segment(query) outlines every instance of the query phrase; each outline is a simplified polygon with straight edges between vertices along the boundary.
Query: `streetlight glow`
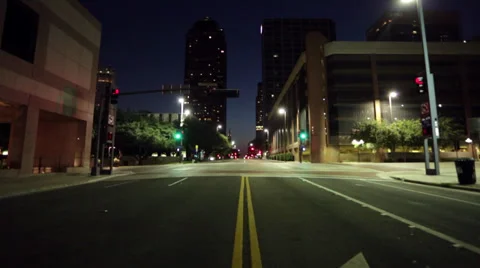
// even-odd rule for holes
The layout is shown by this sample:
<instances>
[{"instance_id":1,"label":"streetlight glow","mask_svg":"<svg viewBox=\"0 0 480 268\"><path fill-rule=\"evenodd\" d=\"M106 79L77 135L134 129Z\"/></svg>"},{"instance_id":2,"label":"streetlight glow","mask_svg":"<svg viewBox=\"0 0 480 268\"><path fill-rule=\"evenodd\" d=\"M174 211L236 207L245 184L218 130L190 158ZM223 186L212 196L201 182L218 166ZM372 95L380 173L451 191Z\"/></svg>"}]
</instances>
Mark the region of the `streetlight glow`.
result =
<instances>
[{"instance_id":1,"label":"streetlight glow","mask_svg":"<svg viewBox=\"0 0 480 268\"><path fill-rule=\"evenodd\" d=\"M184 98L179 98L178 101L179 103L183 104L184 102Z\"/></svg>"},{"instance_id":2,"label":"streetlight glow","mask_svg":"<svg viewBox=\"0 0 480 268\"><path fill-rule=\"evenodd\" d=\"M191 111L187 109L188 110L185 110L184 114L185 116L189 116L191 113Z\"/></svg>"},{"instance_id":3,"label":"streetlight glow","mask_svg":"<svg viewBox=\"0 0 480 268\"><path fill-rule=\"evenodd\" d=\"M414 2L416 0L400 0L401 3L406 4Z\"/></svg>"},{"instance_id":4,"label":"streetlight glow","mask_svg":"<svg viewBox=\"0 0 480 268\"><path fill-rule=\"evenodd\" d=\"M218 129L222 129L222 125L218 125L217 128Z\"/></svg>"},{"instance_id":5,"label":"streetlight glow","mask_svg":"<svg viewBox=\"0 0 480 268\"><path fill-rule=\"evenodd\" d=\"M398 96L398 93L396 92L390 92L389 97L394 98Z\"/></svg>"},{"instance_id":6,"label":"streetlight glow","mask_svg":"<svg viewBox=\"0 0 480 268\"><path fill-rule=\"evenodd\" d=\"M286 112L285 108L279 108L278 112L280 113L278 114L286 114Z\"/></svg>"},{"instance_id":7,"label":"streetlight glow","mask_svg":"<svg viewBox=\"0 0 480 268\"><path fill-rule=\"evenodd\" d=\"M264 132L267 133L270 131L268 129L264 129Z\"/></svg>"}]
</instances>

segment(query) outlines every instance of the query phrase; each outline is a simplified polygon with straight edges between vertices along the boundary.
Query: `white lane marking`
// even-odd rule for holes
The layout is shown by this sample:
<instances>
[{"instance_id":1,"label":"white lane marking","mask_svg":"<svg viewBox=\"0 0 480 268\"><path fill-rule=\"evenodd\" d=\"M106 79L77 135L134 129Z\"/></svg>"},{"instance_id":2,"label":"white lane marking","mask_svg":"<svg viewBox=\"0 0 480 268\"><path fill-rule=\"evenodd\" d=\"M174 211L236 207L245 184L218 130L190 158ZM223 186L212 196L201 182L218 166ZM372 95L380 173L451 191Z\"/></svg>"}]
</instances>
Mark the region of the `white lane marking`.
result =
<instances>
[{"instance_id":1,"label":"white lane marking","mask_svg":"<svg viewBox=\"0 0 480 268\"><path fill-rule=\"evenodd\" d=\"M180 183L185 180L189 178L187 177L184 178L179 180L168 185L169 187L172 186L176 185L176 184Z\"/></svg>"},{"instance_id":2,"label":"white lane marking","mask_svg":"<svg viewBox=\"0 0 480 268\"><path fill-rule=\"evenodd\" d=\"M393 186L389 185L385 185L380 183L378 183L371 181L365 181L374 184L397 189L426 195L449 200L463 203L475 206L480 206L480 203L477 203L463 200L449 197L444 196L435 194L428 193L420 191L408 189L406 188Z\"/></svg>"},{"instance_id":3,"label":"white lane marking","mask_svg":"<svg viewBox=\"0 0 480 268\"><path fill-rule=\"evenodd\" d=\"M135 182L137 180L133 180L131 181L126 181L111 185L105 186L105 188L110 188L126 184Z\"/></svg>"},{"instance_id":4,"label":"white lane marking","mask_svg":"<svg viewBox=\"0 0 480 268\"><path fill-rule=\"evenodd\" d=\"M457 244L464 248L469 250L479 255L480 255L480 248L466 242L457 239L422 225L399 216L369 204L328 188L315 183L309 180L299 177L299 179L311 185L341 197L345 198L362 206L370 209L374 211L378 212L382 215L384 215L408 225L408 226L412 226L436 237L449 242L453 244Z\"/></svg>"},{"instance_id":5,"label":"white lane marking","mask_svg":"<svg viewBox=\"0 0 480 268\"><path fill-rule=\"evenodd\" d=\"M360 252L346 263L339 268L368 268L370 267L367 262L362 252Z\"/></svg>"}]
</instances>

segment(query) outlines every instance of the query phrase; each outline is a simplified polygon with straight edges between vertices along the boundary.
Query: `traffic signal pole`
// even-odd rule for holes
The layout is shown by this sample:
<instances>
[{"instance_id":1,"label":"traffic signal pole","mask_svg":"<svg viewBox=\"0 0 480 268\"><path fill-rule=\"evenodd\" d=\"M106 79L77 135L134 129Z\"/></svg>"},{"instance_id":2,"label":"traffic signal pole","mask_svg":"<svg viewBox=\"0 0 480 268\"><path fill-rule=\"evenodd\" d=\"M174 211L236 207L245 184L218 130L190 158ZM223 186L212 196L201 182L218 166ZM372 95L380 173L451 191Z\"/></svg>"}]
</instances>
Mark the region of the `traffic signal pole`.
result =
<instances>
[{"instance_id":1,"label":"traffic signal pole","mask_svg":"<svg viewBox=\"0 0 480 268\"><path fill-rule=\"evenodd\" d=\"M97 124L96 129L96 147L94 163L91 173L92 176L98 176L100 172L100 165L99 161L100 141L100 136L102 132L101 129L103 118L104 109L105 103L105 92L100 91L100 95L101 93L100 110L98 116Z\"/></svg>"},{"instance_id":2,"label":"traffic signal pole","mask_svg":"<svg viewBox=\"0 0 480 268\"><path fill-rule=\"evenodd\" d=\"M435 165L434 170L434 174L429 174L429 167L427 167L426 173L429 175L440 175L439 158L438 142L439 134L439 124L438 119L436 98L434 78L430 68L430 63L428 49L428 45L426 35L424 16L422 0L417 0L417 9L420 22L421 26L421 30L423 50L425 64L428 89L428 94L430 106L431 121L432 129L432 149L434 160ZM426 156L428 154L428 142L425 142L427 145L425 148L426 152ZM427 157L426 160L426 166L429 165Z\"/></svg>"}]
</instances>

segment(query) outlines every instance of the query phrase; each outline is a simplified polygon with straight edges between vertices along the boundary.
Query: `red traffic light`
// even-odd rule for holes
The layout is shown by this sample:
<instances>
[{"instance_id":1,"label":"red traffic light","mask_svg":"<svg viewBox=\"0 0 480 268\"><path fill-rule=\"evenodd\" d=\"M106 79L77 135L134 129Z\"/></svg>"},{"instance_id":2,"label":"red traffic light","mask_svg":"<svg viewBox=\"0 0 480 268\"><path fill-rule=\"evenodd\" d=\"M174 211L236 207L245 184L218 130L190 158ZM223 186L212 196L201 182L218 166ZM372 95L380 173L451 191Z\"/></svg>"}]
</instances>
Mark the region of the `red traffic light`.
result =
<instances>
[{"instance_id":1,"label":"red traffic light","mask_svg":"<svg viewBox=\"0 0 480 268\"><path fill-rule=\"evenodd\" d=\"M418 77L415 79L415 83L419 86L423 86L424 82L423 81L423 77Z\"/></svg>"},{"instance_id":2,"label":"red traffic light","mask_svg":"<svg viewBox=\"0 0 480 268\"><path fill-rule=\"evenodd\" d=\"M117 87L116 90L115 88L112 92L113 95L119 95L120 91Z\"/></svg>"},{"instance_id":3,"label":"red traffic light","mask_svg":"<svg viewBox=\"0 0 480 268\"><path fill-rule=\"evenodd\" d=\"M107 139L108 141L112 141L113 139L113 133L112 132L108 132L107 135Z\"/></svg>"}]
</instances>

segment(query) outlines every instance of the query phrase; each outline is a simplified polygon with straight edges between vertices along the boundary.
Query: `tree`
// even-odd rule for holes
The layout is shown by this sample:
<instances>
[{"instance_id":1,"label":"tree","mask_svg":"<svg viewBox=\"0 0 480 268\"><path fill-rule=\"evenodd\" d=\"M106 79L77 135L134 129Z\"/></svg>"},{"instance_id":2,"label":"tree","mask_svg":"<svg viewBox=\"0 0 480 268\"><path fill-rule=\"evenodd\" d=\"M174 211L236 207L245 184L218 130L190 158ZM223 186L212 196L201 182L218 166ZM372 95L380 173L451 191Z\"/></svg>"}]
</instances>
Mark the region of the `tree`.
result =
<instances>
[{"instance_id":1,"label":"tree","mask_svg":"<svg viewBox=\"0 0 480 268\"><path fill-rule=\"evenodd\" d=\"M159 120L151 116L138 114L128 111L124 111L118 110L117 115L116 138L115 142L117 147L125 154L139 155L140 160L150 155L154 152L171 151L175 146L175 142L173 139L173 135L176 130L172 124L160 122Z\"/></svg>"},{"instance_id":2,"label":"tree","mask_svg":"<svg viewBox=\"0 0 480 268\"><path fill-rule=\"evenodd\" d=\"M369 120L361 122L360 122L356 124L352 132L351 139L359 140L363 140L366 144L373 144L375 147L377 144L377 136L376 134L378 130L382 124L374 120Z\"/></svg>"},{"instance_id":3,"label":"tree","mask_svg":"<svg viewBox=\"0 0 480 268\"><path fill-rule=\"evenodd\" d=\"M397 130L391 125L393 124L379 124L379 126L376 133L376 143L378 147L388 148L392 151L390 152L395 152L395 151L400 139L400 136Z\"/></svg>"},{"instance_id":4,"label":"tree","mask_svg":"<svg viewBox=\"0 0 480 268\"><path fill-rule=\"evenodd\" d=\"M439 146L444 149L452 145L455 149L455 151L458 151L458 142L466 138L464 126L458 123L454 118L448 117L440 117L439 120L439 132L440 130Z\"/></svg>"},{"instance_id":5,"label":"tree","mask_svg":"<svg viewBox=\"0 0 480 268\"><path fill-rule=\"evenodd\" d=\"M410 148L418 146L421 146L422 142L421 129L421 123L419 120L409 119L403 120L398 120L393 123L389 126L394 132L398 133L397 140L396 140L398 145L401 146L404 151L404 161L406 162L407 153Z\"/></svg>"},{"instance_id":6,"label":"tree","mask_svg":"<svg viewBox=\"0 0 480 268\"><path fill-rule=\"evenodd\" d=\"M215 127L208 123L200 121L193 117L189 117L184 120L183 130L184 128L184 147L191 151L195 151L195 146L198 145L199 149L203 149L207 155L213 153L224 154L228 152L231 148L231 147L226 136L218 132Z\"/></svg>"}]
</instances>

